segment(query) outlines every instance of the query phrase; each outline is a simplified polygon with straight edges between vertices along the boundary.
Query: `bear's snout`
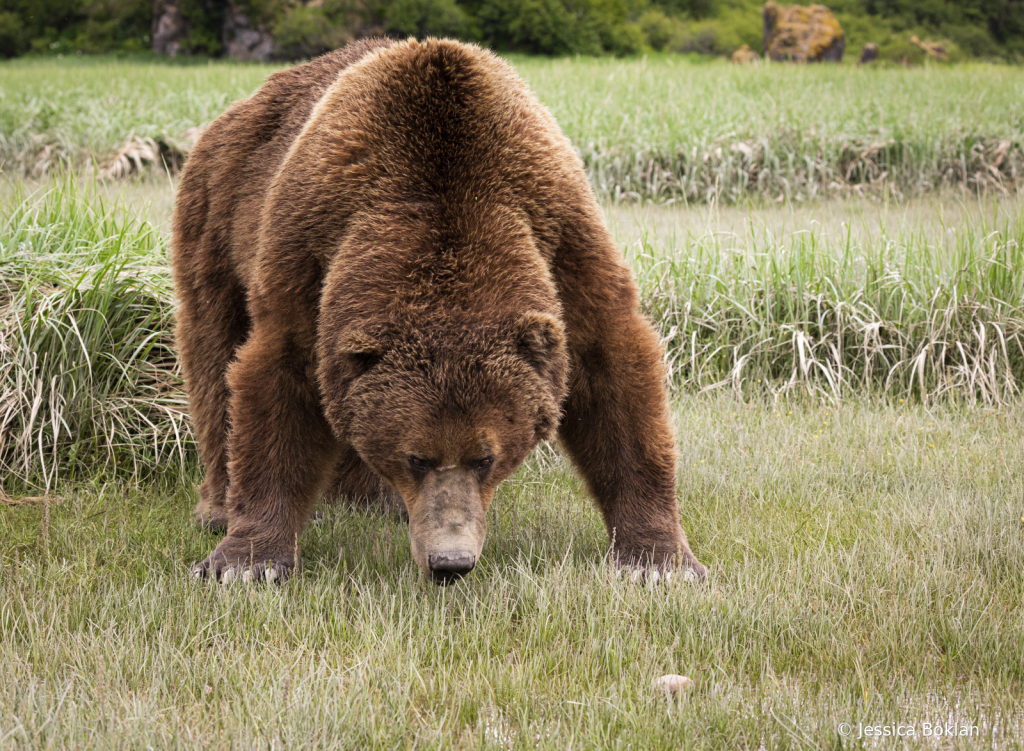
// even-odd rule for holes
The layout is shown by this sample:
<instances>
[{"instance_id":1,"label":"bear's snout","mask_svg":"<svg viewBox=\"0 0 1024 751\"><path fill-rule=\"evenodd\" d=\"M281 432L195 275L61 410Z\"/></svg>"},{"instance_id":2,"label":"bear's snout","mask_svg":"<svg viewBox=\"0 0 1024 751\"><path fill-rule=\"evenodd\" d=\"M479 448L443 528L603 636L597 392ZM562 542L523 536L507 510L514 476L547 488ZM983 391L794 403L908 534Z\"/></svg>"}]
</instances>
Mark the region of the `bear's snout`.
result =
<instances>
[{"instance_id":1,"label":"bear's snout","mask_svg":"<svg viewBox=\"0 0 1024 751\"><path fill-rule=\"evenodd\" d=\"M468 551L447 551L438 553L433 553L428 556L428 562L431 578L437 584L448 584L461 578L470 572L475 567L476 556Z\"/></svg>"},{"instance_id":2,"label":"bear's snout","mask_svg":"<svg viewBox=\"0 0 1024 751\"><path fill-rule=\"evenodd\" d=\"M442 472L432 469L405 501L409 510L410 532L413 556L419 566L435 582L445 584L455 581L469 573L474 567L480 555L486 533L485 513L486 509L479 482L471 470L452 469Z\"/></svg>"}]
</instances>

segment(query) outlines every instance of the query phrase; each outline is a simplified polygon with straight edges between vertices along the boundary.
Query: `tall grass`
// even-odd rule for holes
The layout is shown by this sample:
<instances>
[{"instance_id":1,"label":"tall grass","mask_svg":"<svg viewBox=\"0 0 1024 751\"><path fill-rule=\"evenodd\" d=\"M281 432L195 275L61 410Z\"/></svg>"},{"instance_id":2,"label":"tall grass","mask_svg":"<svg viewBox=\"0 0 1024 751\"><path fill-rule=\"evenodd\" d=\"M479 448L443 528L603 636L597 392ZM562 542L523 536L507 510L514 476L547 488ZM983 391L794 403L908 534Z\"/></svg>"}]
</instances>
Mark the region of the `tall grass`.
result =
<instances>
[{"instance_id":1,"label":"tall grass","mask_svg":"<svg viewBox=\"0 0 1024 751\"><path fill-rule=\"evenodd\" d=\"M694 65L669 57L640 60L516 60L517 67L552 111L583 157L597 192L611 199L641 197L693 203L802 199L841 194L916 195L948 184L979 190L991 187L1016 189L1024 176L1024 70L983 64L947 68L879 69L840 65L797 66L776 64L750 66Z\"/></svg>"},{"instance_id":2,"label":"tall grass","mask_svg":"<svg viewBox=\"0 0 1024 751\"><path fill-rule=\"evenodd\" d=\"M800 199L851 193L914 195L952 184L972 190L1017 190L1024 179L1024 69L983 64L909 69L818 66L694 64L673 55L631 60L512 58L515 66L549 108L581 154L597 192L613 200L639 197L688 202ZM59 164L108 164L127 144L149 144L172 163L189 149L198 129L212 121L231 101L251 94L274 67L223 63L189 66L98 61L92 64L48 59L0 64L0 167L38 177Z\"/></svg>"},{"instance_id":3,"label":"tall grass","mask_svg":"<svg viewBox=\"0 0 1024 751\"><path fill-rule=\"evenodd\" d=\"M821 236L819 227L782 237L765 229L736 246L727 237L711 234L674 240L645 235L627 251L638 276L647 312L662 330L673 380L685 389L725 388L781 394L795 389L819 393L837 401L852 392L865 390L930 400L948 396L991 404L1016 398L1024 380L1024 213L971 211L955 226L945 226L934 236L912 226L893 236L883 231L855 236L850 225L840 241Z\"/></svg>"},{"instance_id":4,"label":"tall grass","mask_svg":"<svg viewBox=\"0 0 1024 751\"><path fill-rule=\"evenodd\" d=\"M188 438L185 403L170 340L171 314L163 240L147 223L139 222L67 176L39 194L28 196L17 187L4 209L0 231L0 477L0 489L29 486L48 490L55 482L106 467L133 479L150 476L185 461Z\"/></svg>"}]
</instances>

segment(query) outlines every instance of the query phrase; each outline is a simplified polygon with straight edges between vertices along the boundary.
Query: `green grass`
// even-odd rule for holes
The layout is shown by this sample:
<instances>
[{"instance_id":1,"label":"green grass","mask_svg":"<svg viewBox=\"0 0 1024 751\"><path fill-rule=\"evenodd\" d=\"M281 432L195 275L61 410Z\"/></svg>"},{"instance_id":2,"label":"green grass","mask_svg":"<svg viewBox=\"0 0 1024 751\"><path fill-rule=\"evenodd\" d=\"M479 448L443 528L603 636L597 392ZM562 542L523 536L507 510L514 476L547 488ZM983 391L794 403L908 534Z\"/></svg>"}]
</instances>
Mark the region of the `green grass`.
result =
<instances>
[{"instance_id":1,"label":"green grass","mask_svg":"<svg viewBox=\"0 0 1024 751\"><path fill-rule=\"evenodd\" d=\"M853 193L912 195L951 185L975 191L1017 189L1024 179L1024 70L1017 67L977 64L909 69L822 65L817 66L694 64L673 55L630 60L513 58L514 65L552 112L582 155L598 193L610 199L646 197L662 201L762 201L780 197L798 200ZM195 134L187 130L210 123L233 100L250 94L274 68L221 63L193 66L97 61L39 59L0 63L0 162L4 169L38 177L58 163L104 163L132 137L154 139L169 160L188 148Z\"/></svg>"},{"instance_id":2,"label":"green grass","mask_svg":"<svg viewBox=\"0 0 1024 751\"><path fill-rule=\"evenodd\" d=\"M980 740L920 744L926 748L1024 747L1024 532L1022 495L1024 411L937 409L855 399L836 408L804 403L776 408L719 397L681 395L676 400L681 508L694 550L713 570L706 588L676 582L655 586L619 579L602 561L608 544L600 521L562 461L545 452L503 485L491 510L482 564L467 581L444 590L424 581L411 559L402 522L333 508L302 540L305 569L284 587L220 587L190 580L187 564L204 556L217 541L190 523L190 485L136 490L82 484L62 490L59 503L8 508L0 513L0 747L423 748L896 748L897 743L842 742L839 723L921 723L958 721L979 726ZM697 685L683 700L667 700L651 690L651 680L665 673L689 674Z\"/></svg>"},{"instance_id":3,"label":"green grass","mask_svg":"<svg viewBox=\"0 0 1024 751\"><path fill-rule=\"evenodd\" d=\"M105 469L135 481L184 463L191 439L186 417L187 406L172 345L172 307L164 237L146 222L125 214L125 206L104 201L93 189L82 189L70 175L31 197L16 187L3 209L0 225L0 493L26 483L46 492L59 481Z\"/></svg>"}]
</instances>

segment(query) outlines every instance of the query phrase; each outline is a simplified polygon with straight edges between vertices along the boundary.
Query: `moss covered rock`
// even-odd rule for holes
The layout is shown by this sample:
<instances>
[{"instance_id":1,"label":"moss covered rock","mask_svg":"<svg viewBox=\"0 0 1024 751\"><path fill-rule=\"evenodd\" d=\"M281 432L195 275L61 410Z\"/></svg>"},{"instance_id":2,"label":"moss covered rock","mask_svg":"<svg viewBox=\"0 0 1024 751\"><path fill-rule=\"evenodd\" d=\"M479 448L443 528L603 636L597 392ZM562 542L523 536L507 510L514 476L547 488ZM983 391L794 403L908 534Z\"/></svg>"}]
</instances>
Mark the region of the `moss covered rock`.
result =
<instances>
[{"instance_id":1,"label":"moss covered rock","mask_svg":"<svg viewBox=\"0 0 1024 751\"><path fill-rule=\"evenodd\" d=\"M817 4L806 6L794 5L785 8L770 0L764 7L764 49L770 59L780 61L808 62L841 61L845 48L845 37L839 22L828 8Z\"/></svg>"}]
</instances>

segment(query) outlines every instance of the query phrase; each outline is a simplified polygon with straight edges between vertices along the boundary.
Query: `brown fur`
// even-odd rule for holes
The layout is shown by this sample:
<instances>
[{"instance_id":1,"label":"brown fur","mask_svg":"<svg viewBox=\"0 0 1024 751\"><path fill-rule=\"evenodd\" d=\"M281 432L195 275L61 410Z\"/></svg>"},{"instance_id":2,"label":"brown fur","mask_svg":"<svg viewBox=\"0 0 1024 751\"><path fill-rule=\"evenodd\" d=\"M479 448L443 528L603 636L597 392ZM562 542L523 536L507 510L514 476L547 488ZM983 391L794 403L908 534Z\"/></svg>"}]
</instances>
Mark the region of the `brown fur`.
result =
<instances>
[{"instance_id":1,"label":"brown fur","mask_svg":"<svg viewBox=\"0 0 1024 751\"><path fill-rule=\"evenodd\" d=\"M544 439L558 436L594 494L623 565L681 564L704 575L679 525L675 493L675 455L658 340L639 312L636 285L606 229L579 160L549 114L502 60L473 46L444 40L372 41L358 43L270 78L252 98L236 104L207 130L189 159L179 190L174 223L173 264L179 307L178 340L206 473L196 513L214 526L226 524L228 535L198 570L217 574L228 565L293 565L298 536L337 467L336 488L351 496L384 496L397 490L409 511L414 553L420 566L433 531L417 536L418 524L437 524L431 504L438 498L461 509L457 527L482 545L483 515L497 485ZM413 455L431 457L430 471L410 470ZM483 454L493 454L493 467L479 467Z\"/></svg>"}]
</instances>

